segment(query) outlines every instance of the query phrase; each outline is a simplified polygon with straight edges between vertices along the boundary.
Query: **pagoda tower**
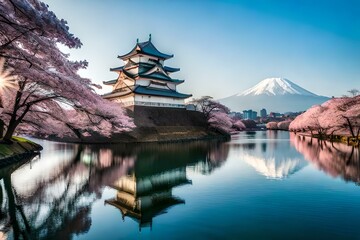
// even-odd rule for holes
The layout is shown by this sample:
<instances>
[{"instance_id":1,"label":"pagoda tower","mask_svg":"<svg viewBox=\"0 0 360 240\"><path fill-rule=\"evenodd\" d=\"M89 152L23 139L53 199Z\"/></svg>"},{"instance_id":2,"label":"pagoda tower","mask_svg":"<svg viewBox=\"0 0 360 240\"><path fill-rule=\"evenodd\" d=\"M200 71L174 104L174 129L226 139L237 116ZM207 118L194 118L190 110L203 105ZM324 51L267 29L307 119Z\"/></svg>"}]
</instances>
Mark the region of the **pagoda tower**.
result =
<instances>
[{"instance_id":1,"label":"pagoda tower","mask_svg":"<svg viewBox=\"0 0 360 240\"><path fill-rule=\"evenodd\" d=\"M158 50L151 41L151 33L149 36L149 40L145 42L137 42L134 48L129 53L117 57L124 61L124 65L116 68L112 68L109 70L118 73L117 79L103 82L104 84L113 86L113 91L102 96L105 98L115 102L121 103L124 107L133 106L168 107L173 108L185 108L185 104L184 100L192 96L191 94L187 94L179 93L176 89L178 85L184 82L184 80L174 79L169 75L175 72L177 72L181 69L165 66L164 61L173 57L173 55L164 54Z\"/></svg>"},{"instance_id":2,"label":"pagoda tower","mask_svg":"<svg viewBox=\"0 0 360 240\"><path fill-rule=\"evenodd\" d=\"M186 178L186 168L182 166L182 168L170 170L158 173L145 174L148 176L140 176L136 173L126 176L121 177L110 186L117 191L115 198L105 200L105 203L113 206L121 210L122 218L129 217L138 222L140 231L142 227L152 227L153 218L159 215L166 213L169 208L179 204L185 204L185 200L175 196L171 193L173 188L186 184L190 184L192 182Z\"/></svg>"}]
</instances>

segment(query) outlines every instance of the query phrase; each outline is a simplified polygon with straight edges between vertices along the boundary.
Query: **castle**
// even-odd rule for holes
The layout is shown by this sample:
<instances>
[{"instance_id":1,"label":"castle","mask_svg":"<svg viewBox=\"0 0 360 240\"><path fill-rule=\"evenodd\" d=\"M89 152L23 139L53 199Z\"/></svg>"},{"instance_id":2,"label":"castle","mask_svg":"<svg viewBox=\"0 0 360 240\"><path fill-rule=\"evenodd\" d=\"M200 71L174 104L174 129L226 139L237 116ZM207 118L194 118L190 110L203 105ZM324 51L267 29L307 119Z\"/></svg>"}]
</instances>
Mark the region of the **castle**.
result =
<instances>
[{"instance_id":1,"label":"castle","mask_svg":"<svg viewBox=\"0 0 360 240\"><path fill-rule=\"evenodd\" d=\"M184 94L177 91L177 86L185 81L183 80L175 79L170 76L173 72L177 72L181 69L167 66L164 65L164 61L173 57L173 55L169 55L161 52L155 47L151 41L151 35L149 35L149 40L145 42L139 42L138 39L134 48L129 53L117 57L126 63L122 66L110 69L110 71L118 73L118 77L113 80L102 82L106 85L111 85L113 88L112 92L103 95L104 98L116 102L121 103L124 107L137 106L163 107L174 108L185 108L185 99L191 97L191 94Z\"/></svg>"}]
</instances>

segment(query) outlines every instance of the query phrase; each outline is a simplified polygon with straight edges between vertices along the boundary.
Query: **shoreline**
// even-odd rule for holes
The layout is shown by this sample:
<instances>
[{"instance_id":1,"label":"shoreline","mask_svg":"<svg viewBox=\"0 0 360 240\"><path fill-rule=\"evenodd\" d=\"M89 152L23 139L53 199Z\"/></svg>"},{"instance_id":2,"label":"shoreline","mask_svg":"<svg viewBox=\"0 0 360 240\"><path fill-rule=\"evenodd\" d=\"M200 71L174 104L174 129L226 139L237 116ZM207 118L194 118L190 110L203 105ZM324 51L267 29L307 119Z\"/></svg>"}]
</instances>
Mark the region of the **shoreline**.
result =
<instances>
[{"instance_id":1,"label":"shoreline","mask_svg":"<svg viewBox=\"0 0 360 240\"><path fill-rule=\"evenodd\" d=\"M3 168L24 160L25 159L31 159L37 155L39 155L43 147L36 143L25 138L21 137L14 136L12 139L14 143L10 144L0 143L0 168ZM69 141L62 139L51 139L37 138L37 139L62 143L76 144L93 145L99 145L108 144L112 145L121 144L156 144L179 143L183 143L201 141L229 141L232 137L229 135L225 135L220 134L216 135L209 135L198 137L193 137L176 139L176 138L163 140L147 141L111 141L107 142L105 141L89 142Z\"/></svg>"},{"instance_id":2,"label":"shoreline","mask_svg":"<svg viewBox=\"0 0 360 240\"><path fill-rule=\"evenodd\" d=\"M29 140L25 138L19 137L12 137L13 143L11 144L0 143L0 167L4 167L9 165L20 161L26 158L32 157L38 155L39 153L43 148L42 146Z\"/></svg>"},{"instance_id":3,"label":"shoreline","mask_svg":"<svg viewBox=\"0 0 360 240\"><path fill-rule=\"evenodd\" d=\"M360 147L360 137L356 138L351 136L341 135L323 135L306 133L301 133L292 131L288 131L293 133L296 135L298 135L306 137L315 138L321 140L332 142L336 142L345 144L349 146L358 147Z\"/></svg>"},{"instance_id":4,"label":"shoreline","mask_svg":"<svg viewBox=\"0 0 360 240\"><path fill-rule=\"evenodd\" d=\"M76 139L69 139L51 138L47 138L33 137L36 139L49 141L54 142L74 144L96 145L109 144L131 144L164 143L182 143L186 142L205 141L226 141L231 139L231 134L206 134L208 135L203 135L184 137L185 136L179 137L173 137L162 139L156 138L140 140L136 139L127 140L129 139L121 140L115 137L113 138L107 138L97 139L93 141L86 139L84 141L80 141ZM154 135L160 136L160 134L156 134Z\"/></svg>"}]
</instances>

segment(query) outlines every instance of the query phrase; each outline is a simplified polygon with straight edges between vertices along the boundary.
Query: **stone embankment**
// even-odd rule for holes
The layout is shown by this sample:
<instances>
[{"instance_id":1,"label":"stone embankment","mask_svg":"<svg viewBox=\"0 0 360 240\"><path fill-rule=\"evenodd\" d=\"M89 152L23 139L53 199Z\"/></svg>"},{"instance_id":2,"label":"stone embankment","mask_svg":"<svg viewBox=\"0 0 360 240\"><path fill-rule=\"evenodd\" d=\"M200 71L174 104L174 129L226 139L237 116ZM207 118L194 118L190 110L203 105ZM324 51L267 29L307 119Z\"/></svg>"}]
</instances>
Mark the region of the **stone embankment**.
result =
<instances>
[{"instance_id":1,"label":"stone embankment","mask_svg":"<svg viewBox=\"0 0 360 240\"><path fill-rule=\"evenodd\" d=\"M66 138L60 139L52 136L51 140L67 142L100 143L133 143L156 142L178 142L213 139L226 140L231 136L208 129L208 126L203 114L196 111L190 111L185 109L173 108L148 107L142 106L136 106L131 109L128 109L129 116L133 117L136 128L129 132L125 133L113 134L110 138L99 136L95 133L80 140L76 138Z\"/></svg>"}]
</instances>

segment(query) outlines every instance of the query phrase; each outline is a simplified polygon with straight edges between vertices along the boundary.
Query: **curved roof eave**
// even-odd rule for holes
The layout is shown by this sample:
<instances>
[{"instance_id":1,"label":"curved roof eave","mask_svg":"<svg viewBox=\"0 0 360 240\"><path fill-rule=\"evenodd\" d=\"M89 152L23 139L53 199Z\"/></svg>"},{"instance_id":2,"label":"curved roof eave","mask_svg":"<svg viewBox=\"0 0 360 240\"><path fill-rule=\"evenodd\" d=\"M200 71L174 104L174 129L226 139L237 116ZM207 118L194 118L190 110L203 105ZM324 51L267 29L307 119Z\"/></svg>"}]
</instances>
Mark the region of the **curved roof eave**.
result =
<instances>
[{"instance_id":1,"label":"curved roof eave","mask_svg":"<svg viewBox=\"0 0 360 240\"><path fill-rule=\"evenodd\" d=\"M116 84L116 83L118 79L113 79L115 80L103 81L104 86L105 85L112 85Z\"/></svg>"},{"instance_id":2,"label":"curved roof eave","mask_svg":"<svg viewBox=\"0 0 360 240\"><path fill-rule=\"evenodd\" d=\"M165 66L162 68L167 72L175 72L180 71L180 68L176 68Z\"/></svg>"},{"instance_id":3,"label":"curved roof eave","mask_svg":"<svg viewBox=\"0 0 360 240\"><path fill-rule=\"evenodd\" d=\"M131 57L132 56L138 54L142 54L156 57L165 60L173 57L174 56L173 54L171 55L163 53L156 49L156 47L150 42L152 41L146 41L148 42L137 43L133 49L129 52L128 53L123 55L120 55L117 57L123 60L124 60Z\"/></svg>"},{"instance_id":4,"label":"curved roof eave","mask_svg":"<svg viewBox=\"0 0 360 240\"><path fill-rule=\"evenodd\" d=\"M120 66L122 67L110 68L110 71L122 71L124 67L125 66Z\"/></svg>"},{"instance_id":5,"label":"curved roof eave","mask_svg":"<svg viewBox=\"0 0 360 240\"><path fill-rule=\"evenodd\" d=\"M138 86L134 89L134 93L146 95L150 95L168 97L184 99L188 98L192 96L192 94L183 94L175 91L169 90L162 90L158 89L148 88L142 86Z\"/></svg>"}]
</instances>

